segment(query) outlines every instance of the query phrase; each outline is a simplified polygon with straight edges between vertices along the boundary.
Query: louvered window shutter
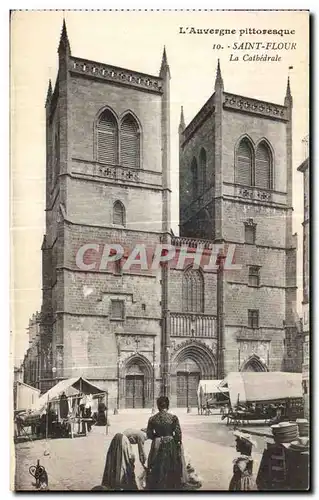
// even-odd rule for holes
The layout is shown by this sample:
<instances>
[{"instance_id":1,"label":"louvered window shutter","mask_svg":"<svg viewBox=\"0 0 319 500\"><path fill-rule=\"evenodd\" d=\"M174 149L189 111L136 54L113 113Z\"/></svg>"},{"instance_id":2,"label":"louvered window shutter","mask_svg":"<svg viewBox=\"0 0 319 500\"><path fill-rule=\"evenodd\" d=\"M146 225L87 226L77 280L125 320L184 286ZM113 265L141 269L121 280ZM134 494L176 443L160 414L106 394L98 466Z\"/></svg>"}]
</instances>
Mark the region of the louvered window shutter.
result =
<instances>
[{"instance_id":1,"label":"louvered window shutter","mask_svg":"<svg viewBox=\"0 0 319 500\"><path fill-rule=\"evenodd\" d=\"M125 226L125 209L123 205L120 201L116 201L113 207L113 224Z\"/></svg>"},{"instance_id":2,"label":"louvered window shutter","mask_svg":"<svg viewBox=\"0 0 319 500\"><path fill-rule=\"evenodd\" d=\"M271 183L271 158L270 153L268 147L264 144L260 144L257 149L256 156L256 165L255 172L256 186L263 188L270 189Z\"/></svg>"},{"instance_id":3,"label":"louvered window shutter","mask_svg":"<svg viewBox=\"0 0 319 500\"><path fill-rule=\"evenodd\" d=\"M101 117L98 123L97 130L97 151L98 161L104 163L113 164L117 164L117 127L115 119L110 112L104 112Z\"/></svg>"},{"instance_id":4,"label":"louvered window shutter","mask_svg":"<svg viewBox=\"0 0 319 500\"><path fill-rule=\"evenodd\" d=\"M237 152L237 163L236 182L240 184L247 185L252 185L252 152L250 147L248 141L244 139L240 143Z\"/></svg>"},{"instance_id":5,"label":"louvered window shutter","mask_svg":"<svg viewBox=\"0 0 319 500\"><path fill-rule=\"evenodd\" d=\"M129 116L125 117L121 125L121 164L126 167L131 167L135 168L140 166L140 144L139 131L138 126L135 120L132 116L128 115Z\"/></svg>"}]
</instances>

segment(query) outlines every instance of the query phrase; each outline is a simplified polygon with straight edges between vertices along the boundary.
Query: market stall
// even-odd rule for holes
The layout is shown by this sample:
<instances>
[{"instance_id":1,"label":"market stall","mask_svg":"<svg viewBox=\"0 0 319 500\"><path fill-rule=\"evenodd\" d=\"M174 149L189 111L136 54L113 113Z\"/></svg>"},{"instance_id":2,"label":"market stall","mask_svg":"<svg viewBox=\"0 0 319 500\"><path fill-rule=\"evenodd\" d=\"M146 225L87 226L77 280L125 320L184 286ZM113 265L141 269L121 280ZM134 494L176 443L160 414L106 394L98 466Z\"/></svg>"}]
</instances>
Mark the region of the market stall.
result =
<instances>
[{"instance_id":1,"label":"market stall","mask_svg":"<svg viewBox=\"0 0 319 500\"><path fill-rule=\"evenodd\" d=\"M232 372L221 382L220 386L229 389L230 409L226 416L228 422L232 422L236 425L247 423L252 420L264 420L269 423L274 423L283 420L293 420L303 417L303 405L302 392L301 373L279 372Z\"/></svg>"},{"instance_id":2,"label":"market stall","mask_svg":"<svg viewBox=\"0 0 319 500\"><path fill-rule=\"evenodd\" d=\"M198 410L200 414L204 414L209 415L215 409L220 409L225 406L229 405L229 395L227 387L221 387L222 380L200 380L198 387L197 393L198 399Z\"/></svg>"},{"instance_id":3,"label":"market stall","mask_svg":"<svg viewBox=\"0 0 319 500\"><path fill-rule=\"evenodd\" d=\"M39 437L73 437L77 435L86 435L94 422L94 415L98 414L99 409L103 406L105 414L107 412L108 402L108 393L82 377L78 377L61 381L40 397L32 406L29 411L19 415L19 425L20 429L31 428L31 433L35 434Z\"/></svg>"}]
</instances>

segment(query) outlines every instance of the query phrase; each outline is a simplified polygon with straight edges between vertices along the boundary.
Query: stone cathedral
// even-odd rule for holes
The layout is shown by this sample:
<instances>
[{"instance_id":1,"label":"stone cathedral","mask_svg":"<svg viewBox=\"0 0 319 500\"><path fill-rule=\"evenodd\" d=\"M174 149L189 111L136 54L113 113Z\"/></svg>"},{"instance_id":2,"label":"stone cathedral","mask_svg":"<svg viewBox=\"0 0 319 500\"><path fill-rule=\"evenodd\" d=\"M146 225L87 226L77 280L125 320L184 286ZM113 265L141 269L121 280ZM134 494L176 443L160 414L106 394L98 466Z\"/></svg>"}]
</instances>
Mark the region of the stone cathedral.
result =
<instances>
[{"instance_id":1,"label":"stone cathedral","mask_svg":"<svg viewBox=\"0 0 319 500\"><path fill-rule=\"evenodd\" d=\"M43 295L40 329L40 389L45 391L59 380L81 375L109 392L109 408L152 407L160 392L169 395L172 407L197 406L197 383L201 379L219 379L231 372L243 370L264 371L296 371L295 326L296 278L296 237L292 233L292 116L293 104L289 79L283 106L229 93L225 90L221 69L218 61L213 94L186 127L182 109L179 129L175 135L180 149L180 236L174 236L170 226L170 141L176 131L170 131L170 70L165 49L158 75L150 75L72 56L66 26L64 22L58 50L59 68L54 88L49 84L46 102L46 230L42 247L43 271ZM164 242L180 248L184 245L209 249L215 244L236 245L236 261L242 264L240 271L206 271L202 268L163 266L159 270L133 268L126 272L118 262L112 269L102 270L78 269L75 257L79 248L88 243L102 245L116 241L128 248L142 242L151 247Z\"/></svg>"}]
</instances>

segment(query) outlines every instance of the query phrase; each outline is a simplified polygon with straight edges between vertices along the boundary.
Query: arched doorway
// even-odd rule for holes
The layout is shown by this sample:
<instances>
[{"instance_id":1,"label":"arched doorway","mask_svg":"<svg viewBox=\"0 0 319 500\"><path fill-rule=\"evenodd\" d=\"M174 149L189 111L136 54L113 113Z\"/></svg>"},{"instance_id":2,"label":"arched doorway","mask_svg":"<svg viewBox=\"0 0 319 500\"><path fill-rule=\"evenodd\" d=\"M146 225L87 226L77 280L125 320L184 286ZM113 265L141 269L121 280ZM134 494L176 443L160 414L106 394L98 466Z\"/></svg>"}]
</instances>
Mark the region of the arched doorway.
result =
<instances>
[{"instance_id":1,"label":"arched doorway","mask_svg":"<svg viewBox=\"0 0 319 500\"><path fill-rule=\"evenodd\" d=\"M177 407L188 407L197 406L197 392L198 386L200 379L200 368L197 363L190 359L191 358L186 358L183 362L178 365L176 371L176 389Z\"/></svg>"},{"instance_id":2,"label":"arched doorway","mask_svg":"<svg viewBox=\"0 0 319 500\"><path fill-rule=\"evenodd\" d=\"M125 382L124 386L125 406L127 408L138 408L151 407L153 398L152 389L152 369L151 365L147 359L140 355L135 355L127 360L125 368Z\"/></svg>"},{"instance_id":3,"label":"arched doorway","mask_svg":"<svg viewBox=\"0 0 319 500\"><path fill-rule=\"evenodd\" d=\"M144 408L144 392L145 378L143 372L138 364L133 364L129 369L126 374L125 385L126 390L125 393L125 404L126 408Z\"/></svg>"},{"instance_id":4,"label":"arched doorway","mask_svg":"<svg viewBox=\"0 0 319 500\"><path fill-rule=\"evenodd\" d=\"M215 379L216 367L214 354L210 348L200 341L192 340L181 344L172 360L171 367L171 406L184 407L197 407L198 403L197 398L197 393L199 380L204 379Z\"/></svg>"},{"instance_id":5,"label":"arched doorway","mask_svg":"<svg viewBox=\"0 0 319 500\"><path fill-rule=\"evenodd\" d=\"M250 372L265 372L269 371L267 366L263 360L257 355L254 354L249 357L244 363L241 369L241 371Z\"/></svg>"}]
</instances>

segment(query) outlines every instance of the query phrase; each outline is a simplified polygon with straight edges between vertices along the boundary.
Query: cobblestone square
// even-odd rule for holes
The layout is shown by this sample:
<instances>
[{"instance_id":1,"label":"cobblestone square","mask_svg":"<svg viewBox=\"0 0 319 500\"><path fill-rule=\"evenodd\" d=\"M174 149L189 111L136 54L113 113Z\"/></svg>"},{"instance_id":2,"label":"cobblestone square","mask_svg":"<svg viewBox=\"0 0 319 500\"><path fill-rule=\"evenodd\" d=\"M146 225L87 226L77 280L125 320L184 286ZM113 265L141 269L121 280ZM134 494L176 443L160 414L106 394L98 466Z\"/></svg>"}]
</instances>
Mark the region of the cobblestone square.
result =
<instances>
[{"instance_id":1,"label":"cobblestone square","mask_svg":"<svg viewBox=\"0 0 319 500\"><path fill-rule=\"evenodd\" d=\"M69 439L40 440L32 442L26 442L16 445L16 490L30 490L35 489L32 485L33 479L28 471L30 466L36 464L37 458L46 469L49 477L49 490L77 491L88 490L101 483L107 449L114 434L123 431L127 428L144 428L150 416L150 410L123 410L117 415L110 415L111 425L107 436L105 427L93 427L92 432L85 437ZM201 476L203 483L202 490L227 490L232 474L232 461L236 456L232 428L221 421L219 415L202 416L194 412L188 414L183 410L171 411L179 416L182 429L185 454L189 456L197 472ZM253 452L255 474L258 470L264 443L264 438L255 436L257 447ZM136 477L141 474L142 468L138 460L137 446L133 446L136 462ZM151 443L147 440L145 448L148 454Z\"/></svg>"}]
</instances>

